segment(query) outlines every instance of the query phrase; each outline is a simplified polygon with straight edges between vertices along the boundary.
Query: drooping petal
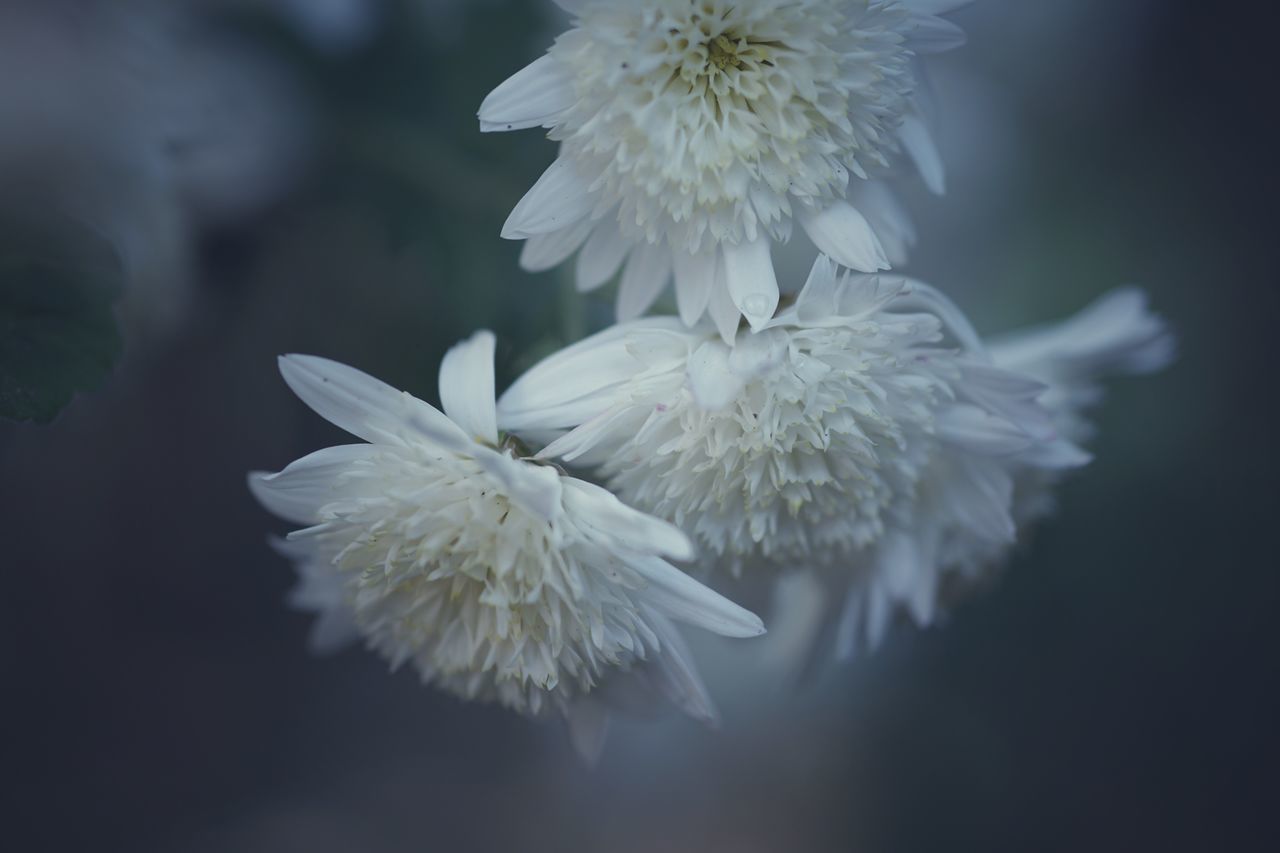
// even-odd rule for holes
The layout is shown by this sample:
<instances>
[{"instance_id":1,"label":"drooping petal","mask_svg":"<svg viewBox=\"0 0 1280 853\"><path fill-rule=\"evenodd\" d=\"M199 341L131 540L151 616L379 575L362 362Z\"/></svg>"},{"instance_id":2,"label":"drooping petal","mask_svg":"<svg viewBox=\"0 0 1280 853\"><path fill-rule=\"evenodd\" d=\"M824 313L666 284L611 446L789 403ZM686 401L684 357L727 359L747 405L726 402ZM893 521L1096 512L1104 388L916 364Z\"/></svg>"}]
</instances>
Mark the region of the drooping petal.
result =
<instances>
[{"instance_id":1,"label":"drooping petal","mask_svg":"<svg viewBox=\"0 0 1280 853\"><path fill-rule=\"evenodd\" d=\"M1171 361L1175 351L1174 338L1164 321L1149 310L1145 293L1135 288L1122 288L1107 293L1071 318L1055 324L1027 329L993 339L990 345L993 359L1002 366L1037 373L1045 371L1070 379L1087 378L1101 371L1114 370L1129 373L1146 373L1161 369Z\"/></svg>"},{"instance_id":2,"label":"drooping petal","mask_svg":"<svg viewBox=\"0 0 1280 853\"><path fill-rule=\"evenodd\" d=\"M963 311L948 297L936 288L914 279L907 279L902 295L896 300L893 307L902 308L914 306L936 315L962 346L975 356L986 357L986 348L981 338Z\"/></svg>"},{"instance_id":3,"label":"drooping petal","mask_svg":"<svg viewBox=\"0 0 1280 853\"><path fill-rule=\"evenodd\" d=\"M935 15L921 15L914 20L915 26L908 38L908 43L915 52L922 54L939 53L948 51L964 45L967 39L964 30L955 24Z\"/></svg>"},{"instance_id":4,"label":"drooping petal","mask_svg":"<svg viewBox=\"0 0 1280 853\"><path fill-rule=\"evenodd\" d=\"M742 638L760 636L766 632L759 617L698 582L686 573L657 557L639 556L628 562L650 585L642 591L646 601L656 609L678 622L705 629L723 636Z\"/></svg>"},{"instance_id":5,"label":"drooping petal","mask_svg":"<svg viewBox=\"0 0 1280 853\"><path fill-rule=\"evenodd\" d=\"M639 552L647 551L682 561L692 560L695 555L693 543L680 529L669 523L637 511L625 505L610 492L596 485L572 478L564 478L564 504L570 513L622 547Z\"/></svg>"},{"instance_id":6,"label":"drooping petal","mask_svg":"<svg viewBox=\"0 0 1280 853\"><path fill-rule=\"evenodd\" d=\"M710 725L717 725L718 715L713 701L693 661L693 656L676 626L661 613L646 607L648 619L660 642L661 650L653 664L653 676L655 683L667 699L692 718Z\"/></svg>"},{"instance_id":7,"label":"drooping petal","mask_svg":"<svg viewBox=\"0 0 1280 853\"><path fill-rule=\"evenodd\" d=\"M801 216L801 224L818 249L841 265L863 272L872 272L889 268L889 262L882 245L864 215L845 201L836 201L821 209L812 209Z\"/></svg>"},{"instance_id":8,"label":"drooping petal","mask_svg":"<svg viewBox=\"0 0 1280 853\"><path fill-rule=\"evenodd\" d=\"M772 262L769 238L763 235L755 240L732 245L725 245L722 250L728 292L734 304L754 330L762 329L773 316L779 301L780 293Z\"/></svg>"},{"instance_id":9,"label":"drooping petal","mask_svg":"<svg viewBox=\"0 0 1280 853\"><path fill-rule=\"evenodd\" d=\"M905 116L898 130L898 138L920 174L927 188L936 195L945 194L945 172L942 159L932 135L923 118L916 114L910 114Z\"/></svg>"},{"instance_id":10,"label":"drooping petal","mask_svg":"<svg viewBox=\"0 0 1280 853\"><path fill-rule=\"evenodd\" d=\"M636 318L649 308L666 286L671 276L672 262L671 250L664 245L644 243L634 249L628 261L620 284L615 308L617 322L625 322Z\"/></svg>"},{"instance_id":11,"label":"drooping petal","mask_svg":"<svg viewBox=\"0 0 1280 853\"><path fill-rule=\"evenodd\" d=\"M442 362L439 377L439 391L444 413L473 439L495 446L498 441L495 404L494 362L495 336L490 331L478 331L470 338L452 347L446 354Z\"/></svg>"},{"instance_id":12,"label":"drooping petal","mask_svg":"<svg viewBox=\"0 0 1280 853\"><path fill-rule=\"evenodd\" d=\"M1023 451L1032 446L1033 440L1026 432L1010 421L970 404L957 404L947 407L938 417L937 431L940 439L974 453L992 456L1007 456Z\"/></svg>"},{"instance_id":13,"label":"drooping petal","mask_svg":"<svg viewBox=\"0 0 1280 853\"><path fill-rule=\"evenodd\" d=\"M693 326L706 310L716 278L717 252L714 246L695 253L676 250L673 254L675 283L678 312L681 319L687 326Z\"/></svg>"},{"instance_id":14,"label":"drooping petal","mask_svg":"<svg viewBox=\"0 0 1280 853\"><path fill-rule=\"evenodd\" d=\"M578 754L589 766L593 766L598 762L608 733L610 717L608 710L601 702L588 696L576 699L570 706L567 713L567 721L571 743Z\"/></svg>"},{"instance_id":15,"label":"drooping petal","mask_svg":"<svg viewBox=\"0 0 1280 853\"><path fill-rule=\"evenodd\" d=\"M849 202L864 215L880 242L890 267L898 267L907 263L910 251L917 242L916 226L906 209L884 181L861 181L849 194Z\"/></svg>"},{"instance_id":16,"label":"drooping petal","mask_svg":"<svg viewBox=\"0 0 1280 853\"><path fill-rule=\"evenodd\" d=\"M325 448L296 460L278 473L254 472L249 475L249 488L256 498L271 512L289 521L309 526L319 522L319 511L322 507L351 492L352 483L343 483L339 478L349 473L360 463L375 457L382 451L372 444L354 444Z\"/></svg>"},{"instance_id":17,"label":"drooping petal","mask_svg":"<svg viewBox=\"0 0 1280 853\"><path fill-rule=\"evenodd\" d=\"M722 339L727 344L732 345L740 323L741 314L730 293L726 273L726 266L722 252L718 252L715 281L712 287L708 307L708 312Z\"/></svg>"},{"instance_id":18,"label":"drooping petal","mask_svg":"<svg viewBox=\"0 0 1280 853\"><path fill-rule=\"evenodd\" d=\"M579 291L586 292L601 286L615 275L632 247L632 243L624 237L616 226L608 222L602 222L597 225L578 256L576 267L576 286Z\"/></svg>"},{"instance_id":19,"label":"drooping petal","mask_svg":"<svg viewBox=\"0 0 1280 853\"><path fill-rule=\"evenodd\" d=\"M526 240L522 249L519 261L521 268L531 272L539 272L551 269L562 263L581 247L592 232L593 224L589 219L584 219L570 227L545 234L534 235Z\"/></svg>"},{"instance_id":20,"label":"drooping petal","mask_svg":"<svg viewBox=\"0 0 1280 853\"><path fill-rule=\"evenodd\" d=\"M902 4L914 13L925 15L943 15L971 4L974 0L901 0Z\"/></svg>"},{"instance_id":21,"label":"drooping petal","mask_svg":"<svg viewBox=\"0 0 1280 853\"><path fill-rule=\"evenodd\" d=\"M582 178L573 162L562 157L557 159L544 173L512 211L503 227L501 235L504 239L525 239L538 234L543 234L568 228L590 214L592 204L587 182Z\"/></svg>"},{"instance_id":22,"label":"drooping petal","mask_svg":"<svg viewBox=\"0 0 1280 853\"><path fill-rule=\"evenodd\" d=\"M538 126L551 127L576 100L573 81L568 70L552 56L544 55L509 78L490 93L481 104L478 115L482 132L518 130Z\"/></svg>"}]
</instances>

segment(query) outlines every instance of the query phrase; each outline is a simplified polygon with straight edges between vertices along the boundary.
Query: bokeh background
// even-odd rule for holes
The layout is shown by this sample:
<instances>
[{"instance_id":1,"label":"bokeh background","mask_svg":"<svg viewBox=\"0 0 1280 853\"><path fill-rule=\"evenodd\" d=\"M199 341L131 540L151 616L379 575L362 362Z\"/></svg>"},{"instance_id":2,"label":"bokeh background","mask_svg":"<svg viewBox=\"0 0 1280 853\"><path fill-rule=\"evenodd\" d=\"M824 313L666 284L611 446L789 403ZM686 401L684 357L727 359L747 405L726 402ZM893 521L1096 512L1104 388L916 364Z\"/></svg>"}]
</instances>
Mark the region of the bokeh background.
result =
<instances>
[{"instance_id":1,"label":"bokeh background","mask_svg":"<svg viewBox=\"0 0 1280 853\"><path fill-rule=\"evenodd\" d=\"M524 275L498 232L506 213L554 154L538 132L481 137L473 113L488 90L542 51L562 25L551 0L6 0L0 4L0 183L8 220L69 210L108 240L123 260L123 358L100 389L80 396L51 426L0 423L0 671L6 850L240 851L797 851L1273 849L1280 774L1275 418L1275 12L1261 3L1215 6L1192 0L983 0L955 15L971 42L932 67L950 179L945 199L909 192L923 241L909 271L948 290L991 332L1068 314L1116 284L1140 283L1180 334L1180 360L1161 376L1117 381L1098 419L1097 462L1062 488L1059 513L1025 541L1007 575L936 630L896 632L879 655L798 684L769 665L746 671L721 649L706 650L726 720L713 734L678 719L620 725L596 770L579 765L559 728L449 699L357 650L316 660L303 649L308 618L283 606L292 572L265 544L280 528L245 492L246 470L277 467L340 436L290 395L273 368L278 352L324 353L434 400L437 361L447 347L480 325L500 332L499 379L609 319L608 296L580 301L557 274Z\"/></svg>"}]
</instances>

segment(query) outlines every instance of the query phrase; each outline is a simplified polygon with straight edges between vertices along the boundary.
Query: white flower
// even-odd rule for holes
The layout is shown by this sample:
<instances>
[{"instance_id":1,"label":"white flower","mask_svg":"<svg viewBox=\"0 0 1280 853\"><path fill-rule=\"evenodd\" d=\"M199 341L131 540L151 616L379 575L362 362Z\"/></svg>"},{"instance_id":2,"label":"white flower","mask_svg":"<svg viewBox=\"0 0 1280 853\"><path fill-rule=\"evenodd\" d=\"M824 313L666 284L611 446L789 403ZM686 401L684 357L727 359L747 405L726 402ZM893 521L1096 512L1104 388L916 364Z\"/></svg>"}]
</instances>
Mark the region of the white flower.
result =
<instances>
[{"instance_id":1,"label":"white flower","mask_svg":"<svg viewBox=\"0 0 1280 853\"><path fill-rule=\"evenodd\" d=\"M625 264L617 304L619 320L636 317L652 304L674 274L680 316L690 325L708 311L727 342L742 315L758 330L771 319L780 296L771 261L771 242L789 240L793 218L820 249L845 266L864 271L888 269L891 254L900 257L911 226L884 187L859 192L873 177L886 175L899 152L909 155L932 190L942 191L942 168L916 96L918 54L951 48L964 40L958 28L936 16L967 0L559 0L577 19L544 55L498 87L481 105L481 130L494 131L544 126L560 145L559 157L512 212L502 236L527 240L521 263L529 270L551 269L578 251L577 283L584 290L601 285Z\"/></svg>"},{"instance_id":2,"label":"white flower","mask_svg":"<svg viewBox=\"0 0 1280 853\"><path fill-rule=\"evenodd\" d=\"M1043 384L991 364L967 320L935 290L905 279L837 273L835 263L821 257L796 302L758 333L742 331L731 348L706 324L687 330L671 318L651 318L617 326L547 359L518 380L498 403L503 428L542 434L568 430L541 454L594 465L623 500L678 525L697 540L706 559L735 572L760 564L783 568L822 568L847 578L867 569L876 546L899 532L911 533L923 501L959 502L972 523L1003 536L1012 535L1004 468L1013 456L1035 454L1036 465L1079 464L1081 455L1056 437L1049 413L1037 403ZM930 479L944 469L952 475L937 488Z\"/></svg>"},{"instance_id":3,"label":"white flower","mask_svg":"<svg viewBox=\"0 0 1280 853\"><path fill-rule=\"evenodd\" d=\"M425 680L464 698L496 701L529 715L557 708L598 733L601 716L594 705L581 703L609 674L628 672L653 684L692 714L709 719L713 712L671 619L737 638L764 632L758 618L706 588L661 558L692 558L690 541L673 526L626 507L602 488L563 475L554 467L520 458L501 440L495 423L492 334L480 333L449 351L440 370L440 392L446 414L355 369L315 357L285 356L279 364L287 384L317 413L367 442L318 450L272 475L252 474L250 486L267 509L305 528L290 535L285 551L298 562L301 581L293 602L321 614L313 640L325 647L357 634L395 665L410 661Z\"/></svg>"},{"instance_id":4,"label":"white flower","mask_svg":"<svg viewBox=\"0 0 1280 853\"><path fill-rule=\"evenodd\" d=\"M1090 458L1075 445L1092 437L1093 428L1082 412L1101 400L1100 378L1109 373L1142 374L1163 368L1172 358L1175 340L1164 322L1148 310L1144 294L1131 288L1111 292L1073 318L1045 327L1025 330L991 340L986 348L994 366L1045 383L1036 401L1051 414L1058 441L1035 444L1007 457L947 454L938 456L922 477L919 497L909 524L886 537L871 554L867 570L851 585L836 630L837 654L847 657L863 644L873 646L880 641L896 612L904 611L920 626L932 623L941 604L998 571L1014 543L1015 534L1052 508L1052 492L1065 470L1082 464Z\"/></svg>"}]
</instances>

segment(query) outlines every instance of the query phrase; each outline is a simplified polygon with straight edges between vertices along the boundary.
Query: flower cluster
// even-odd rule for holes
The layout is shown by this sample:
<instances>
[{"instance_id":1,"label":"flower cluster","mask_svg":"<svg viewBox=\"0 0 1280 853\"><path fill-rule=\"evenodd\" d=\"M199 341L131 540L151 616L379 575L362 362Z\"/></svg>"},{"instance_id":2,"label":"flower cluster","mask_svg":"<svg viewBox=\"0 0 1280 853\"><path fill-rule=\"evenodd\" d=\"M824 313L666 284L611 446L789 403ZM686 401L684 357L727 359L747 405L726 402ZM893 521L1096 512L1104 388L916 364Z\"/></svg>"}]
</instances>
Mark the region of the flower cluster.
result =
<instances>
[{"instance_id":1,"label":"flower cluster","mask_svg":"<svg viewBox=\"0 0 1280 853\"><path fill-rule=\"evenodd\" d=\"M762 621L686 573L694 569L711 584L745 576L771 583L800 570L820 579L839 656L876 645L895 619L929 626L956 593L998 569L1024 527L1047 511L1062 473L1089 463L1087 409L1099 400L1103 375L1156 371L1172 358L1172 337L1137 290L1118 290L1061 324L984 341L961 310L934 287L887 271L902 262L913 230L887 185L905 160L939 193L943 172L919 105L919 58L962 42L960 30L938 16L962 3L930 0L557 0L575 19L547 53L498 87L479 109L482 131L545 126L561 154L510 215L503 236L526 240L521 262L529 269L550 268L577 254L577 284L585 291L619 276L617 323L548 357L523 374L495 403L492 335L482 332L448 352L439 375L443 412L349 367L302 355L281 359L283 378L311 409L365 442L320 451L249 483L264 506L301 527L279 547L298 567L294 604L317 613L314 644L329 649L356 637L396 665L409 662L426 681L463 698L494 701L528 715L562 712L580 750L598 750L611 695L638 687L705 721L716 713L675 623L741 639L763 633ZM788 240L795 221L815 247L816 262L799 293L783 296L770 259L771 243ZM641 317L674 279L677 314Z\"/></svg>"}]
</instances>

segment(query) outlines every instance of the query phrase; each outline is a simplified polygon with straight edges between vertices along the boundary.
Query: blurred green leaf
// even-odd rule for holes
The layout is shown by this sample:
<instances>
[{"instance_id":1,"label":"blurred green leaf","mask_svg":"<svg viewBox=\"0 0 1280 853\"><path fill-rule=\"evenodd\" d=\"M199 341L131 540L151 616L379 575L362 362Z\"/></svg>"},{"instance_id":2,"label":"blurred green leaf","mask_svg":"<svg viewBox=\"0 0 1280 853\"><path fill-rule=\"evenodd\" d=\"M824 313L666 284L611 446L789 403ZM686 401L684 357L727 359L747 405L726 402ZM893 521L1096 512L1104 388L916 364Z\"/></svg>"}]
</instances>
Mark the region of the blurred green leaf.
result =
<instances>
[{"instance_id":1,"label":"blurred green leaf","mask_svg":"<svg viewBox=\"0 0 1280 853\"><path fill-rule=\"evenodd\" d=\"M0 233L0 418L48 424L79 392L95 389L103 382L121 352L121 339L112 307L121 290L121 267L103 241L80 230L55 229L5 226Z\"/></svg>"}]
</instances>

